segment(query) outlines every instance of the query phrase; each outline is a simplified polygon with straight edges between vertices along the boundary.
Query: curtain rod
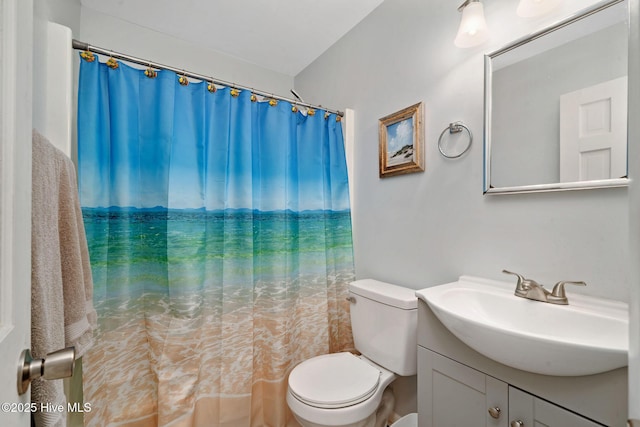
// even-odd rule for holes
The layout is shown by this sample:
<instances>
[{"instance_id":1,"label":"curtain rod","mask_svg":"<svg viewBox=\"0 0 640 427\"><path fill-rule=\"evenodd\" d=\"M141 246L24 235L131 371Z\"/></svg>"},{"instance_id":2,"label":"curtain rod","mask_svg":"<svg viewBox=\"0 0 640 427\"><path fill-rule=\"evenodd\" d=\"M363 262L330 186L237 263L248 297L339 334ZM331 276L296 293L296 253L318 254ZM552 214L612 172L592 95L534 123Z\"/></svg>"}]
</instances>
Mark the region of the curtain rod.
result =
<instances>
[{"instance_id":1,"label":"curtain rod","mask_svg":"<svg viewBox=\"0 0 640 427\"><path fill-rule=\"evenodd\" d=\"M136 57L116 52L98 47L73 39L72 44L73 49L88 51L109 56L113 58L123 60L156 69L160 69L172 71L180 75L232 88L249 91L257 95L284 101L289 102L294 105L323 110L337 115L343 117L344 113L338 110L333 110L317 105L318 106L301 101L276 95L272 93L258 90L200 74L187 71L173 67L149 61Z\"/></svg>"}]
</instances>

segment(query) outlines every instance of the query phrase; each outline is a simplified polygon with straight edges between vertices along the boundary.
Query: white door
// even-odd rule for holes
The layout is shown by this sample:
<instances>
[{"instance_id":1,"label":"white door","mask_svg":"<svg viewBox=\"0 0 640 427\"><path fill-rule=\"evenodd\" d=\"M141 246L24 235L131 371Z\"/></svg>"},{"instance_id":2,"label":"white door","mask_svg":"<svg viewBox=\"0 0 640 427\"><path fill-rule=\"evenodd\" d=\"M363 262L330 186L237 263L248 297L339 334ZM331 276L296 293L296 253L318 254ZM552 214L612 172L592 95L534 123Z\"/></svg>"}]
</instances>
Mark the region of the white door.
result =
<instances>
[{"instance_id":1,"label":"white door","mask_svg":"<svg viewBox=\"0 0 640 427\"><path fill-rule=\"evenodd\" d=\"M22 350L28 348L30 343L31 221L31 125L32 110L31 81L33 0L0 0L0 222L0 421L0 425L10 427L26 427L30 425L29 391L19 396L17 390L17 375L18 359Z\"/></svg>"},{"instance_id":2,"label":"white door","mask_svg":"<svg viewBox=\"0 0 640 427\"><path fill-rule=\"evenodd\" d=\"M627 76L608 81L573 92L562 95L560 101L560 182L567 182L627 177Z\"/></svg>"}]
</instances>

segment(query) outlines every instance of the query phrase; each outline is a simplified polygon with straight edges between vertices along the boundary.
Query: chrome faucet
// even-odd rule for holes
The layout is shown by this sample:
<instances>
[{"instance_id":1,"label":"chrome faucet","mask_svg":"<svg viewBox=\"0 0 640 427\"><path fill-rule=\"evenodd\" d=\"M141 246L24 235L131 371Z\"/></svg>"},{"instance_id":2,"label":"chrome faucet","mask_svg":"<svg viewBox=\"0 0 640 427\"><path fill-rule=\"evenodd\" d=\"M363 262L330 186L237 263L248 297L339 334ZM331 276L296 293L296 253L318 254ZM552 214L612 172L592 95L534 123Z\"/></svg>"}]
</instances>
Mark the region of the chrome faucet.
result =
<instances>
[{"instance_id":1,"label":"chrome faucet","mask_svg":"<svg viewBox=\"0 0 640 427\"><path fill-rule=\"evenodd\" d=\"M586 283L582 281L561 281L556 283L551 292L545 289L544 286L531 279L526 279L520 274L504 270L503 273L517 276L518 278L514 294L517 296L537 301L546 302L561 305L568 305L568 299L567 299L564 287L567 284L586 286Z\"/></svg>"}]
</instances>

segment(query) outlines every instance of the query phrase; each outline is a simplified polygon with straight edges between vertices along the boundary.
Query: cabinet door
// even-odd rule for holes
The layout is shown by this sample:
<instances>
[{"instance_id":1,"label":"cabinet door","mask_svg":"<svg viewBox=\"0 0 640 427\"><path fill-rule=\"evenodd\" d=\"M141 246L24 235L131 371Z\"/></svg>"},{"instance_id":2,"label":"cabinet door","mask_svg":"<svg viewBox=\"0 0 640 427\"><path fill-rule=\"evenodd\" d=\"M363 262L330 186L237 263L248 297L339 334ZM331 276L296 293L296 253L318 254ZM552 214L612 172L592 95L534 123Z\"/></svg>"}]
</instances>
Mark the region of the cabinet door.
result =
<instances>
[{"instance_id":1,"label":"cabinet door","mask_svg":"<svg viewBox=\"0 0 640 427\"><path fill-rule=\"evenodd\" d=\"M419 427L460 427L464 426L483 427L508 427L508 384L419 346L418 351L418 410Z\"/></svg>"},{"instance_id":2,"label":"cabinet door","mask_svg":"<svg viewBox=\"0 0 640 427\"><path fill-rule=\"evenodd\" d=\"M602 425L589 420L574 413L513 387L509 386L509 421L513 427L601 427Z\"/></svg>"}]
</instances>

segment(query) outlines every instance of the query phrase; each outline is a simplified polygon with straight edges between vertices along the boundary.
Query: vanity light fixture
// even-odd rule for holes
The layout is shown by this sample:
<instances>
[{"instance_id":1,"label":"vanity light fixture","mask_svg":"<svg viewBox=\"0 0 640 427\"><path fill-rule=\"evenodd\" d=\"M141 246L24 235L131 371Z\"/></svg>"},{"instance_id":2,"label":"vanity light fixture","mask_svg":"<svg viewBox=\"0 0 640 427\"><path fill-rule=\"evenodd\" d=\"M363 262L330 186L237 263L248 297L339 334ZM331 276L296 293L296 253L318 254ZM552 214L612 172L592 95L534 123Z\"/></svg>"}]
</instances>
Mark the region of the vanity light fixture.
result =
<instances>
[{"instance_id":1,"label":"vanity light fixture","mask_svg":"<svg viewBox=\"0 0 640 427\"><path fill-rule=\"evenodd\" d=\"M488 39L489 34L486 22L484 16L483 6L480 0L466 0L462 5L458 7L458 11L462 12L462 16L459 28L454 43L458 48L467 48L479 45Z\"/></svg>"},{"instance_id":2,"label":"vanity light fixture","mask_svg":"<svg viewBox=\"0 0 640 427\"><path fill-rule=\"evenodd\" d=\"M530 18L540 16L545 14L549 12L554 9L562 3L562 0L520 0L516 11L517 15L521 17Z\"/></svg>"}]
</instances>

